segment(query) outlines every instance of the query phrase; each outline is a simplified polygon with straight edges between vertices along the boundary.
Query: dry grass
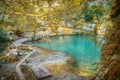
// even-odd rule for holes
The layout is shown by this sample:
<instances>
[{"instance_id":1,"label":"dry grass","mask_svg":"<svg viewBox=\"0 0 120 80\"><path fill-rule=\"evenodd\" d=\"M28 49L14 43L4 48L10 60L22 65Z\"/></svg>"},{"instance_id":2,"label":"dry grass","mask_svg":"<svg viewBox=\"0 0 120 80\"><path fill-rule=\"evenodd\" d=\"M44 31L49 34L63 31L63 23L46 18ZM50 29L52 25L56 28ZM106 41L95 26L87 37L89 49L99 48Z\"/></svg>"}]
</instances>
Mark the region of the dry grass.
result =
<instances>
[{"instance_id":1,"label":"dry grass","mask_svg":"<svg viewBox=\"0 0 120 80\"><path fill-rule=\"evenodd\" d=\"M21 69L24 75L26 80L37 80L35 76L30 67L27 66L23 66L22 64Z\"/></svg>"},{"instance_id":2,"label":"dry grass","mask_svg":"<svg viewBox=\"0 0 120 80\"><path fill-rule=\"evenodd\" d=\"M49 64L45 66L52 74L53 77L57 77L62 75L66 73L70 73L82 76L86 76L89 77L93 75L93 74L87 71L83 70L80 68L74 66L74 62L73 59L70 58L70 60L69 58L67 62L63 62L60 64ZM70 62L71 60L71 64Z\"/></svg>"}]
</instances>

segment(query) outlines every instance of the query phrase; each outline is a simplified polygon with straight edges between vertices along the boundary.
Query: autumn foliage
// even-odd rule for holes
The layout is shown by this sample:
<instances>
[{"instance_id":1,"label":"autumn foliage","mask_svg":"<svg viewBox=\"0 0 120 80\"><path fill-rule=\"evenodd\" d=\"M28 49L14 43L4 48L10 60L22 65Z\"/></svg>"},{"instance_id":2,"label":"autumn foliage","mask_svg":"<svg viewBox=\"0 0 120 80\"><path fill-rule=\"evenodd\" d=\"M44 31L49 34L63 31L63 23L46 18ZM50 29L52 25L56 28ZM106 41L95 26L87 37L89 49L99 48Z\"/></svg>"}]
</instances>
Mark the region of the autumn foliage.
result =
<instances>
[{"instance_id":1,"label":"autumn foliage","mask_svg":"<svg viewBox=\"0 0 120 80\"><path fill-rule=\"evenodd\" d=\"M102 80L120 80L120 7L119 3L120 5L120 0L116 0L115 2L116 4L112 9L110 14L110 18L113 25L112 26L108 26L106 34L107 42L102 48L101 61L102 59L102 66L101 70L102 70L101 72L102 74L99 73L98 76L99 74L99 79Z\"/></svg>"}]
</instances>

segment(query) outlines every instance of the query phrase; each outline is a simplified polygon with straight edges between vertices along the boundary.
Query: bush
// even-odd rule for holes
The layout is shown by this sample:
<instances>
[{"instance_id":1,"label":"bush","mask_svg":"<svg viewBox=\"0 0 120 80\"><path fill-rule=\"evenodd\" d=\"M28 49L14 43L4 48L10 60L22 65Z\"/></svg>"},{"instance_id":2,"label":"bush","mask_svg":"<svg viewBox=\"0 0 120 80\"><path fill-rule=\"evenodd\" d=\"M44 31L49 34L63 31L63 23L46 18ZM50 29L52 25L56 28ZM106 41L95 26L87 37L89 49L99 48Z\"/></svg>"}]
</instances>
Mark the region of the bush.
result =
<instances>
[{"instance_id":1,"label":"bush","mask_svg":"<svg viewBox=\"0 0 120 80\"><path fill-rule=\"evenodd\" d=\"M21 29L17 28L18 29L12 31L16 34L14 35L17 35L19 37L21 37L23 35L23 31Z\"/></svg>"},{"instance_id":2,"label":"bush","mask_svg":"<svg viewBox=\"0 0 120 80\"><path fill-rule=\"evenodd\" d=\"M10 40L7 36L5 32L1 29L0 30L0 52L2 52L8 45L11 41Z\"/></svg>"}]
</instances>

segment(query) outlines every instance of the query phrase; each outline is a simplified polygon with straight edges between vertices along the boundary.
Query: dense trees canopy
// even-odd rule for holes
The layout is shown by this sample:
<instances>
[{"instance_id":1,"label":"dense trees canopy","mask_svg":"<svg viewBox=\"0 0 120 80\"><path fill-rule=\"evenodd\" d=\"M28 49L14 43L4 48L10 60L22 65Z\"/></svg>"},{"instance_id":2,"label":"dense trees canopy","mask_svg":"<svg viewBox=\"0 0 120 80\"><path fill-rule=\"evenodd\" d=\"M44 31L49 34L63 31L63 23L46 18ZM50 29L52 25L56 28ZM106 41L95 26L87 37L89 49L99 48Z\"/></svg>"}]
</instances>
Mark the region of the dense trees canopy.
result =
<instances>
[{"instance_id":1,"label":"dense trees canopy","mask_svg":"<svg viewBox=\"0 0 120 80\"><path fill-rule=\"evenodd\" d=\"M0 0L0 7L1 5L0 12L1 20L4 21L4 25L1 24L1 28L3 25L4 27L8 25L12 26L12 28L18 27L23 30L28 27L32 28L44 26L49 27L51 27L52 31L55 32L56 32L55 29L56 31L59 27L60 26L67 27L71 26L75 28L79 26L82 26L83 22L86 23L99 22L102 17L106 15L107 17L107 14L111 6L112 1L111 0L107 1L102 1L98 0L96 3L96 1L86 0L85 1L79 0L44 0L38 1L40 0ZM64 26L63 23L61 24L60 22L65 22ZM103 6L105 7L102 7ZM68 25L69 24L71 25Z\"/></svg>"}]
</instances>

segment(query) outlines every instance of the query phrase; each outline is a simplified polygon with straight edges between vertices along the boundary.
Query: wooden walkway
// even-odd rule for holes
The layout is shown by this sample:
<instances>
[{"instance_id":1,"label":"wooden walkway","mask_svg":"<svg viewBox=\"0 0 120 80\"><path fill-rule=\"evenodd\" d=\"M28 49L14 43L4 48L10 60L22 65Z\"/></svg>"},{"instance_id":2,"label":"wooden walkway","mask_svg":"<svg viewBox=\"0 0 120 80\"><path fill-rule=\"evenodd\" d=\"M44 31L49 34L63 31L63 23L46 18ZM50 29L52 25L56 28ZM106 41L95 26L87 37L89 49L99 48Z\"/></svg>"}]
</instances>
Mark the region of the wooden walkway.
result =
<instances>
[{"instance_id":1,"label":"wooden walkway","mask_svg":"<svg viewBox=\"0 0 120 80\"><path fill-rule=\"evenodd\" d=\"M16 73L18 74L19 80L26 80L20 68L20 65L24 62L25 62L26 59L36 52L36 50L30 47L29 48L31 49L29 50L33 50L23 58L16 64L15 69ZM36 67L38 68L35 67L30 68L32 69L34 73L37 77L39 80L43 79L44 78L50 77L51 75L51 74L48 70L43 67ZM28 46L28 45L21 44L24 42L30 39L28 38L24 38L17 40L12 43L17 47L24 46Z\"/></svg>"},{"instance_id":2,"label":"wooden walkway","mask_svg":"<svg viewBox=\"0 0 120 80\"><path fill-rule=\"evenodd\" d=\"M34 48L33 51L20 60L15 67L15 70L18 75L19 79L20 80L25 80L25 78L20 68L20 65L31 55L35 52Z\"/></svg>"},{"instance_id":3,"label":"wooden walkway","mask_svg":"<svg viewBox=\"0 0 120 80\"><path fill-rule=\"evenodd\" d=\"M38 80L44 79L45 78L53 76L51 74L45 67L41 66L35 66L31 67L31 68ZM33 48L32 51L19 61L15 67L15 70L18 75L19 79L20 80L26 80L20 68L20 65L24 62L25 62L26 59L36 52L35 48L34 50Z\"/></svg>"},{"instance_id":4,"label":"wooden walkway","mask_svg":"<svg viewBox=\"0 0 120 80\"><path fill-rule=\"evenodd\" d=\"M28 38L22 38L20 39L13 42L13 43L16 47L19 46L24 42L30 39Z\"/></svg>"},{"instance_id":5,"label":"wooden walkway","mask_svg":"<svg viewBox=\"0 0 120 80\"><path fill-rule=\"evenodd\" d=\"M51 74L45 67L41 66L37 67L34 66L32 67L31 68L38 80L44 79L48 77L49 77L53 76Z\"/></svg>"}]
</instances>

